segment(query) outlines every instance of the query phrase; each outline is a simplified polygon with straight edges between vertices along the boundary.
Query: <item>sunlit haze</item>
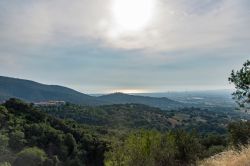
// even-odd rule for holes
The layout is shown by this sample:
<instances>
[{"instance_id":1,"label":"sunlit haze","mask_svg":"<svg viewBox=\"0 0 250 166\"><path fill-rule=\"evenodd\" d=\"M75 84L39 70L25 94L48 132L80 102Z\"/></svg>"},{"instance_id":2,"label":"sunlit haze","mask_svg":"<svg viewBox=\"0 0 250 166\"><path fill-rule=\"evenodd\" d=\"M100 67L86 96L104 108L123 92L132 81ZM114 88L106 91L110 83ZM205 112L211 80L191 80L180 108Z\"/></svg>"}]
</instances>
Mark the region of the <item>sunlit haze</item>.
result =
<instances>
[{"instance_id":1,"label":"sunlit haze","mask_svg":"<svg viewBox=\"0 0 250 166\"><path fill-rule=\"evenodd\" d=\"M0 75L28 79L47 84L57 84L69 87L87 93L130 92L157 92L214 89L229 89L233 87L228 82L228 78L232 69L239 69L244 61L249 60L250 44L250 19L249 15L250 7L250 0L105 0L76 0L72 1L64 0L27 0L23 1L17 0L0 0Z\"/></svg>"},{"instance_id":2,"label":"sunlit haze","mask_svg":"<svg viewBox=\"0 0 250 166\"><path fill-rule=\"evenodd\" d=\"M141 30L147 26L152 18L154 10L154 3L152 3L156 0L114 0L113 4L112 5L112 12L114 19L114 29L118 28L117 29L117 31L122 31L120 32L126 31L137 31Z\"/></svg>"}]
</instances>

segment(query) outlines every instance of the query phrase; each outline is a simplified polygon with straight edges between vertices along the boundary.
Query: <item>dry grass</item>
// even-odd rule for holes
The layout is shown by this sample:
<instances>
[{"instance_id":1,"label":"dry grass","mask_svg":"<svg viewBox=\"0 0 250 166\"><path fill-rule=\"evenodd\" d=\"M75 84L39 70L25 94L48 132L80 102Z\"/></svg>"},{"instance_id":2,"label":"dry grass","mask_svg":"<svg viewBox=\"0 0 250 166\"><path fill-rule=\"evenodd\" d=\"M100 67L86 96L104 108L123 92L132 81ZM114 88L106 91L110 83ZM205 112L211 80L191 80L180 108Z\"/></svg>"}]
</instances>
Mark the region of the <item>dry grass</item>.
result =
<instances>
[{"instance_id":1,"label":"dry grass","mask_svg":"<svg viewBox=\"0 0 250 166\"><path fill-rule=\"evenodd\" d=\"M205 160L200 162L198 165L201 166L250 166L250 146L246 148L244 148L239 152L233 150L229 150L225 152L219 154L209 158Z\"/></svg>"}]
</instances>

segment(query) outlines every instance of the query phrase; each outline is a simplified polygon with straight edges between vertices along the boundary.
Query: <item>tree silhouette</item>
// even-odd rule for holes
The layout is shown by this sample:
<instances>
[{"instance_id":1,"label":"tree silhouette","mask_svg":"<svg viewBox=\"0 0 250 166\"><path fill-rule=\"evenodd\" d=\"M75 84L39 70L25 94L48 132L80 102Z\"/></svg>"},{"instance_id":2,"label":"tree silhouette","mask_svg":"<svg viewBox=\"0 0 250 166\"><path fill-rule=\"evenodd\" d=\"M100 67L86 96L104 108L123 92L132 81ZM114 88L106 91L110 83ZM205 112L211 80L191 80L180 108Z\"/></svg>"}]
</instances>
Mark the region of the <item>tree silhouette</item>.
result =
<instances>
[{"instance_id":1,"label":"tree silhouette","mask_svg":"<svg viewBox=\"0 0 250 166\"><path fill-rule=\"evenodd\" d=\"M234 69L231 73L231 77L229 78L229 82L234 84L236 89L236 90L233 94L234 98L240 107L246 108L247 109L249 108L250 100L250 60L246 60L248 61L244 63L242 68L238 71L234 71Z\"/></svg>"}]
</instances>

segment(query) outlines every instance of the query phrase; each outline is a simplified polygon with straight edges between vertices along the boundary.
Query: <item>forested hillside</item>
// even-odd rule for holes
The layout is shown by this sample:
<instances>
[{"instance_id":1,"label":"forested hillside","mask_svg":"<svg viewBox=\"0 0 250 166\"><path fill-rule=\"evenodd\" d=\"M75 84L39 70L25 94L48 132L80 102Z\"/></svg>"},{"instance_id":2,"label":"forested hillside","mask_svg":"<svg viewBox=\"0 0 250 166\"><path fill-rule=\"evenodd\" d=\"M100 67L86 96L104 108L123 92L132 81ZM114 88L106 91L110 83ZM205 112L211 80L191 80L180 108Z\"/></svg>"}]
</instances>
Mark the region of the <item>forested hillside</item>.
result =
<instances>
[{"instance_id":1,"label":"forested hillside","mask_svg":"<svg viewBox=\"0 0 250 166\"><path fill-rule=\"evenodd\" d=\"M150 166L157 165L161 166L170 165L176 166L183 165L190 165L194 164L198 161L225 150L230 145L236 145L246 144L250 139L249 134L245 134L249 129L249 123L244 122L229 124L229 131L225 125L222 132L220 129L215 133L216 129L220 127L219 119L223 119L222 115L213 115L213 119L211 122L216 122L213 130L199 131L195 131L196 126L191 131L192 121L189 127L185 128L185 123L188 124L185 120L186 116L182 114L177 115L172 112L167 113L155 108L148 107L144 105L131 104L94 107L84 107L70 104L66 104L63 108L55 107L46 108L35 107L31 104L27 104L17 99L11 99L0 105L0 164L19 166L52 166L57 165L66 166L78 166L87 165L100 166L105 165L110 166L125 165L142 165ZM176 118L183 118L178 121L183 123L174 127L168 120L169 117ZM66 120L60 120L50 115L63 117ZM201 119L207 116L207 120L212 117L207 115L199 115ZM198 119L194 115L201 111L196 110L191 117ZM79 123L75 122L74 117ZM51 115L44 113L49 112ZM191 110L184 110L191 112Z\"/></svg>"},{"instance_id":2,"label":"forested hillside","mask_svg":"<svg viewBox=\"0 0 250 166\"><path fill-rule=\"evenodd\" d=\"M58 106L38 106L38 108L47 113L60 118L67 118L72 119L80 123L88 125L101 127L111 129L125 130L140 129L152 129L160 131L166 131L170 129L179 128L189 131L194 129L200 133L204 133L205 134L211 132L225 134L227 126L230 122L234 121L238 121L242 119L250 119L250 116L239 112L231 111L226 111L208 110L196 108L185 108L174 110L164 111L158 108L150 107L145 105L137 104L121 104L101 106L94 107L77 105L68 103L64 105Z\"/></svg>"},{"instance_id":3,"label":"forested hillside","mask_svg":"<svg viewBox=\"0 0 250 166\"><path fill-rule=\"evenodd\" d=\"M70 165L74 166L91 165L103 165L105 147L105 143L101 141L76 123L72 121L68 122L55 118L37 110L31 104L26 104L19 100L12 99L0 106L0 163L4 161L12 164L13 166L36 165L52 166L57 165Z\"/></svg>"},{"instance_id":4,"label":"forested hillside","mask_svg":"<svg viewBox=\"0 0 250 166\"><path fill-rule=\"evenodd\" d=\"M37 102L53 100L60 100L74 103L78 104L93 105L107 104L106 102L100 101L94 97L78 92L72 89L61 86L55 85L47 85L28 80L19 79L7 77L0 76L0 101L7 100L12 97L17 98L24 100L28 102Z\"/></svg>"},{"instance_id":5,"label":"forested hillside","mask_svg":"<svg viewBox=\"0 0 250 166\"><path fill-rule=\"evenodd\" d=\"M31 105L16 99L12 99L0 106L1 125L0 132L1 145L0 152L1 154L0 163L10 164L14 166L19 166L28 165L32 166L41 165L47 166L52 165L68 165L72 166L83 165L105 165L117 165L117 160L120 155L121 159L127 155L127 150L132 152L128 155L135 155L134 148L139 147L146 156L138 156L139 158L123 161L126 165L130 163L150 161L151 162L156 162L156 156L160 157L150 148L155 148L164 155L166 149L171 156L160 158L157 162L162 162L158 165L164 165L170 161L177 166L180 163L194 163L198 158L207 156L223 149L227 144L223 143L224 137L216 136L208 137L215 141L214 143L194 133L189 133L182 130L161 133L154 131L142 131L134 130L134 132L127 132L121 137L115 139L111 136L105 135L105 127L99 133L97 128L92 128L90 133L88 126L79 125L73 121L63 121L50 116L38 110ZM171 140L175 141L170 144L163 144L157 147L160 142L170 141ZM213 146L217 148L208 152L204 150ZM146 157L151 154L154 155L143 161L141 157ZM178 147L178 149L168 149L168 146ZM197 147L194 151L190 148L194 146ZM155 109L153 112L159 113L159 110ZM152 145L147 148L147 142ZM141 142L140 139L145 140L145 143ZM184 146L187 150L183 151ZM117 106L118 109L123 106ZM182 144L178 141L184 141ZM143 105L138 108L143 108Z\"/></svg>"}]
</instances>

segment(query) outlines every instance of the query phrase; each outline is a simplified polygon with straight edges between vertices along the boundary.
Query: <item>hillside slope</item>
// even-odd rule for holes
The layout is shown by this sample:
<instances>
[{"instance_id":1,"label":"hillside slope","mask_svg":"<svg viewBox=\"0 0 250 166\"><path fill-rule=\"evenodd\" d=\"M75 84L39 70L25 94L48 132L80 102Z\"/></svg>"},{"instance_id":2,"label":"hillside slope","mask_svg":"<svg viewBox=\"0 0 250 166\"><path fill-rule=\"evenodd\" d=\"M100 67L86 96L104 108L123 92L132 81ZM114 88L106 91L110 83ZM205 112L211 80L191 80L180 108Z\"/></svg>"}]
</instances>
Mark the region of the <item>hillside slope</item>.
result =
<instances>
[{"instance_id":1,"label":"hillside slope","mask_svg":"<svg viewBox=\"0 0 250 166\"><path fill-rule=\"evenodd\" d=\"M116 129L120 131L123 129L133 130L136 129L152 129L160 131L166 131L173 128L181 128L185 130L190 131L195 128L197 132L203 133L207 133L212 132L221 134L226 132L226 126L233 120L237 121L244 117L238 112L208 111L203 109L195 108L186 108L166 111L162 111L161 109L139 104L119 104L99 106L84 106L67 103L67 104L59 106L39 106L39 109L47 113L60 118L65 119L72 119L82 124L107 128L112 129ZM250 117L245 116L246 119L249 119Z\"/></svg>"},{"instance_id":2,"label":"hillside slope","mask_svg":"<svg viewBox=\"0 0 250 166\"><path fill-rule=\"evenodd\" d=\"M38 165L50 166L55 165L65 166L92 165L103 165L104 153L106 146L104 142L95 137L94 133L86 131L83 127L72 121L69 122L58 119L39 111L31 105L16 99L11 99L0 105L0 166L2 162L7 162L14 166L22 166L27 165L31 166ZM42 154L42 158L39 162L39 154ZM25 156L21 156L22 152L27 154ZM34 160L37 164L31 164Z\"/></svg>"},{"instance_id":3,"label":"hillside slope","mask_svg":"<svg viewBox=\"0 0 250 166\"><path fill-rule=\"evenodd\" d=\"M171 126L167 112L159 110L160 109L138 104L123 104L109 105L94 107L82 106L70 104L65 104L67 105L56 107L57 106L40 107L39 109L47 113L60 118L66 118L75 120L79 123L88 125L92 126L96 126L113 129L126 129L130 130L137 129L156 129L162 131L167 131Z\"/></svg>"},{"instance_id":4,"label":"hillside slope","mask_svg":"<svg viewBox=\"0 0 250 166\"><path fill-rule=\"evenodd\" d=\"M0 76L0 101L5 100L11 97L18 98L27 101L31 102L35 102L53 100L61 100L78 104L94 105L107 104L104 102L100 101L94 97L78 92L72 89L61 86L55 85L47 85L28 80L19 79L7 77Z\"/></svg>"},{"instance_id":5,"label":"hillside slope","mask_svg":"<svg viewBox=\"0 0 250 166\"><path fill-rule=\"evenodd\" d=\"M183 107L183 103L172 100L165 97L160 98L152 97L141 96L131 95L121 93L117 93L96 97L84 94L69 88L61 86L55 85L47 85L32 81L28 80L6 77L0 76L0 102L6 100L10 98L18 98L30 102L37 102L53 100L60 100L76 104L89 105L93 106L94 105L122 104L135 103L142 104L163 109L171 109Z\"/></svg>"},{"instance_id":6,"label":"hillside slope","mask_svg":"<svg viewBox=\"0 0 250 166\"><path fill-rule=\"evenodd\" d=\"M153 107L157 107L163 109L179 108L185 105L183 103L172 100L165 97L158 98L156 97L140 96L124 94L125 93L114 93L112 94L104 95L97 98L105 102L111 103L114 104L123 104L134 103L147 105Z\"/></svg>"}]
</instances>

